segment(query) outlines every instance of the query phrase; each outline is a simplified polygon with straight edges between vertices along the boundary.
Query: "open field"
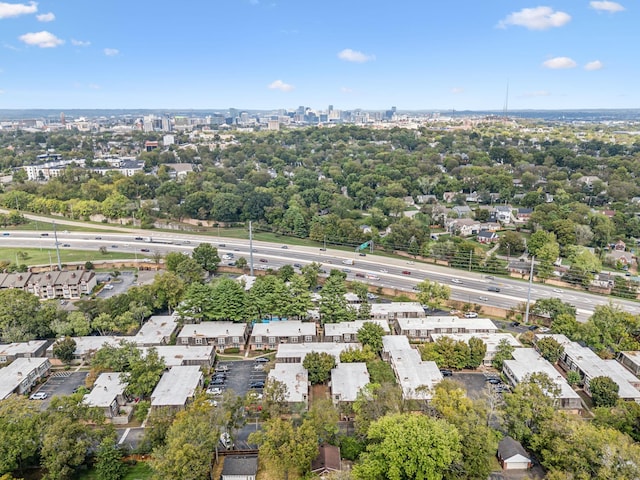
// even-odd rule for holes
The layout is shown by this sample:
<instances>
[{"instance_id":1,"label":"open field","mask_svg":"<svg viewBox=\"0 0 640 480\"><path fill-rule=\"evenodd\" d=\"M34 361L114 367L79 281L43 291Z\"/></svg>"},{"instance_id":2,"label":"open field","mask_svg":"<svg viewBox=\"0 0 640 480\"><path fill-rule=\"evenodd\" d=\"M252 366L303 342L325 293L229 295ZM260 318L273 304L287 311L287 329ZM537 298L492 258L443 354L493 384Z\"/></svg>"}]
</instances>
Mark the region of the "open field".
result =
<instances>
[{"instance_id":1,"label":"open field","mask_svg":"<svg viewBox=\"0 0 640 480\"><path fill-rule=\"evenodd\" d=\"M55 249L21 248L0 248L0 261L4 260L13 263L17 260L19 264L38 265L57 264L57 258ZM64 248L60 248L61 263L129 259L134 258L135 253L119 252L109 252L102 254L96 250L95 251L75 250ZM22 253L26 254L26 257L20 255Z\"/></svg>"}]
</instances>

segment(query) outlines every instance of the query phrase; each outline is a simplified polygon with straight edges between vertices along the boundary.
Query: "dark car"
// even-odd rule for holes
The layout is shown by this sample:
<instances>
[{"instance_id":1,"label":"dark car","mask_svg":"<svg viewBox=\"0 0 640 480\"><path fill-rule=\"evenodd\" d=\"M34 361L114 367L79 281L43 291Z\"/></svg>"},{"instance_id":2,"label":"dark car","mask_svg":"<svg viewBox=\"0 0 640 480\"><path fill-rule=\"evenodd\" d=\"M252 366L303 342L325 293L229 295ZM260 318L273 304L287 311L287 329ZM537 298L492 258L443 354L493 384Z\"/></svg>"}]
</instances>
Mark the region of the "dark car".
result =
<instances>
[{"instance_id":1,"label":"dark car","mask_svg":"<svg viewBox=\"0 0 640 480\"><path fill-rule=\"evenodd\" d=\"M491 377L486 380L486 381L491 384L493 385L497 385L502 383L501 379L496 377Z\"/></svg>"},{"instance_id":2,"label":"dark car","mask_svg":"<svg viewBox=\"0 0 640 480\"><path fill-rule=\"evenodd\" d=\"M445 377L450 377L454 374L453 373L451 370L447 369L440 369L440 371L444 378Z\"/></svg>"},{"instance_id":3,"label":"dark car","mask_svg":"<svg viewBox=\"0 0 640 480\"><path fill-rule=\"evenodd\" d=\"M514 321L510 323L510 326L515 327L516 327L520 326L520 322L516 321Z\"/></svg>"},{"instance_id":4,"label":"dark car","mask_svg":"<svg viewBox=\"0 0 640 480\"><path fill-rule=\"evenodd\" d=\"M46 237L50 236L49 235L48 233L42 233L41 236Z\"/></svg>"},{"instance_id":5,"label":"dark car","mask_svg":"<svg viewBox=\"0 0 640 480\"><path fill-rule=\"evenodd\" d=\"M532 325L528 327L528 330L533 331L537 330L539 327L536 325Z\"/></svg>"},{"instance_id":6,"label":"dark car","mask_svg":"<svg viewBox=\"0 0 640 480\"><path fill-rule=\"evenodd\" d=\"M320 248L320 251L326 251L326 248Z\"/></svg>"},{"instance_id":7,"label":"dark car","mask_svg":"<svg viewBox=\"0 0 640 480\"><path fill-rule=\"evenodd\" d=\"M355 276L360 278L364 278L366 276L362 273L356 273Z\"/></svg>"},{"instance_id":8,"label":"dark car","mask_svg":"<svg viewBox=\"0 0 640 480\"><path fill-rule=\"evenodd\" d=\"M495 286L490 286L486 289L489 291L494 292L500 292L500 288Z\"/></svg>"},{"instance_id":9,"label":"dark car","mask_svg":"<svg viewBox=\"0 0 640 480\"><path fill-rule=\"evenodd\" d=\"M147 248L143 248L139 251L144 252L148 252L151 251Z\"/></svg>"},{"instance_id":10,"label":"dark car","mask_svg":"<svg viewBox=\"0 0 640 480\"><path fill-rule=\"evenodd\" d=\"M258 260L262 263L268 263L268 260L263 258L262 258Z\"/></svg>"},{"instance_id":11,"label":"dark car","mask_svg":"<svg viewBox=\"0 0 640 480\"><path fill-rule=\"evenodd\" d=\"M220 378L216 378L211 380L210 385L223 385L225 384L225 380Z\"/></svg>"},{"instance_id":12,"label":"dark car","mask_svg":"<svg viewBox=\"0 0 640 480\"><path fill-rule=\"evenodd\" d=\"M260 389L264 388L265 384L265 382L263 381L255 381L250 383L249 388L254 389Z\"/></svg>"},{"instance_id":13,"label":"dark car","mask_svg":"<svg viewBox=\"0 0 640 480\"><path fill-rule=\"evenodd\" d=\"M135 240L142 241L143 239L143 237L135 237Z\"/></svg>"},{"instance_id":14,"label":"dark car","mask_svg":"<svg viewBox=\"0 0 640 480\"><path fill-rule=\"evenodd\" d=\"M69 247L72 245L68 244L64 244L61 246L65 247Z\"/></svg>"},{"instance_id":15,"label":"dark car","mask_svg":"<svg viewBox=\"0 0 640 480\"><path fill-rule=\"evenodd\" d=\"M96 235L95 240L102 240L102 237L101 236L97 236Z\"/></svg>"},{"instance_id":16,"label":"dark car","mask_svg":"<svg viewBox=\"0 0 640 480\"><path fill-rule=\"evenodd\" d=\"M301 269L302 267L302 265L298 263L293 264L293 267L296 268L297 268Z\"/></svg>"},{"instance_id":17,"label":"dark car","mask_svg":"<svg viewBox=\"0 0 640 480\"><path fill-rule=\"evenodd\" d=\"M281 246L282 249L288 249L288 246L286 245Z\"/></svg>"},{"instance_id":18,"label":"dark car","mask_svg":"<svg viewBox=\"0 0 640 480\"><path fill-rule=\"evenodd\" d=\"M225 245L227 244L222 243L218 244L218 247L223 247L223 248L227 246Z\"/></svg>"},{"instance_id":19,"label":"dark car","mask_svg":"<svg viewBox=\"0 0 640 480\"><path fill-rule=\"evenodd\" d=\"M366 256L366 253L359 253L359 256L363 256L362 257Z\"/></svg>"},{"instance_id":20,"label":"dark car","mask_svg":"<svg viewBox=\"0 0 640 480\"><path fill-rule=\"evenodd\" d=\"M264 357L259 357L255 359L256 364L257 363L268 363L270 360L268 358Z\"/></svg>"},{"instance_id":21,"label":"dark car","mask_svg":"<svg viewBox=\"0 0 640 480\"><path fill-rule=\"evenodd\" d=\"M406 270L405 270L401 272L403 273L401 274L407 275L411 275L411 272Z\"/></svg>"}]
</instances>

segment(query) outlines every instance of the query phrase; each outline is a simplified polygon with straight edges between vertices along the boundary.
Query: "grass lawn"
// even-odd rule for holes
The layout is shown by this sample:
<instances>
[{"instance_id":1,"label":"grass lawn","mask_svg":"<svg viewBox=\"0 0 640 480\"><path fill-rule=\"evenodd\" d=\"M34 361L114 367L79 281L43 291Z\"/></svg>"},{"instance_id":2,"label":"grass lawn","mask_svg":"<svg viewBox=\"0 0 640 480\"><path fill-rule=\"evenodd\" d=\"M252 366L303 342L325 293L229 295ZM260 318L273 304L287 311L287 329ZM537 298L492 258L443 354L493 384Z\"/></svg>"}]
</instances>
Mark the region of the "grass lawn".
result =
<instances>
[{"instance_id":1,"label":"grass lawn","mask_svg":"<svg viewBox=\"0 0 640 480\"><path fill-rule=\"evenodd\" d=\"M15 226L8 226L2 230L5 231L30 231L53 232L53 224L50 222L46 222L30 220L27 223ZM104 229L92 228L90 224L82 225L75 225L57 224L56 229L59 233L66 230L71 231L100 232L104 232Z\"/></svg>"},{"instance_id":2,"label":"grass lawn","mask_svg":"<svg viewBox=\"0 0 640 480\"><path fill-rule=\"evenodd\" d=\"M21 248L0 248L0 259L14 263L19 252L24 252L27 256L26 258L18 256L18 260L20 264L36 265L48 265L50 262L57 266L57 258L55 249ZM77 262L110 260L129 259L136 257L134 253L118 252L109 252L102 254L97 251L89 251L60 248L61 263Z\"/></svg>"},{"instance_id":3,"label":"grass lawn","mask_svg":"<svg viewBox=\"0 0 640 480\"><path fill-rule=\"evenodd\" d=\"M150 467L144 462L139 462L135 465L129 466L126 475L124 476L124 480L146 480L152 478L152 471ZM93 469L78 475L77 480L97 480L97 475L94 469Z\"/></svg>"}]
</instances>

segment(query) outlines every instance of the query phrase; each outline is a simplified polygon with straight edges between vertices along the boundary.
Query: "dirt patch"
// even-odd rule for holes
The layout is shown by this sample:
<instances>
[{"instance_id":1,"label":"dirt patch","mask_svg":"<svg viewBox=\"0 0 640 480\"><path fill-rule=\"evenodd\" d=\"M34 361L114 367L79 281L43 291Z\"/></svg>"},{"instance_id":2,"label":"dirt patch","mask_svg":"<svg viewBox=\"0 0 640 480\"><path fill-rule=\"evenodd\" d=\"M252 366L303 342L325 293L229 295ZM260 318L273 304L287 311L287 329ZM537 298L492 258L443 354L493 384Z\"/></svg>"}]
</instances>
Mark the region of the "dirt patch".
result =
<instances>
[{"instance_id":1,"label":"dirt patch","mask_svg":"<svg viewBox=\"0 0 640 480\"><path fill-rule=\"evenodd\" d=\"M315 401L325 399L330 399L330 388L326 385L313 385L310 390L310 404L312 405Z\"/></svg>"}]
</instances>

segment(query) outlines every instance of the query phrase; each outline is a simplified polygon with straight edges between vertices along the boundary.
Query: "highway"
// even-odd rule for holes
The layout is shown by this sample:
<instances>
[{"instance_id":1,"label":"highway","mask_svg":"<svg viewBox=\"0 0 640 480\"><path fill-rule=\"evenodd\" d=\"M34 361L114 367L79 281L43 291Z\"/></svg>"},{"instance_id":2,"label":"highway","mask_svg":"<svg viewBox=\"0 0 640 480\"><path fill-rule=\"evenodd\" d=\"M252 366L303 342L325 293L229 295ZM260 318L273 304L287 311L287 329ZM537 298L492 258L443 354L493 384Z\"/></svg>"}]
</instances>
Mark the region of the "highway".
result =
<instances>
[{"instance_id":1,"label":"highway","mask_svg":"<svg viewBox=\"0 0 640 480\"><path fill-rule=\"evenodd\" d=\"M479 273L456 270L441 266L368 254L362 257L358 253L329 249L322 251L316 247L286 246L254 241L253 264L255 269L277 268L286 264L302 266L312 262L319 262L326 273L333 268L345 271L348 279L410 292L420 281L427 279L450 285L452 299L483 305L500 307L508 309L526 301L528 283L511 278L489 277ZM118 251L138 254L139 260L148 259L155 253L181 252L190 253L200 242L208 242L217 247L220 254L233 254L236 259L242 255L250 263L249 240L231 239L179 233L149 232L108 233L68 232L64 230L57 232L60 249L90 250L96 252L96 259L99 259L98 249L105 246L108 251ZM640 303L568 289L561 289L534 283L531 290L531 300L554 297L576 306L579 320L584 321L592 314L595 306L608 303L610 299L625 310L633 314L640 314ZM14 231L0 235L0 245L7 247L55 248L54 231L40 232ZM221 265L227 264L232 260L222 260ZM488 291L496 286L500 291Z\"/></svg>"}]
</instances>

